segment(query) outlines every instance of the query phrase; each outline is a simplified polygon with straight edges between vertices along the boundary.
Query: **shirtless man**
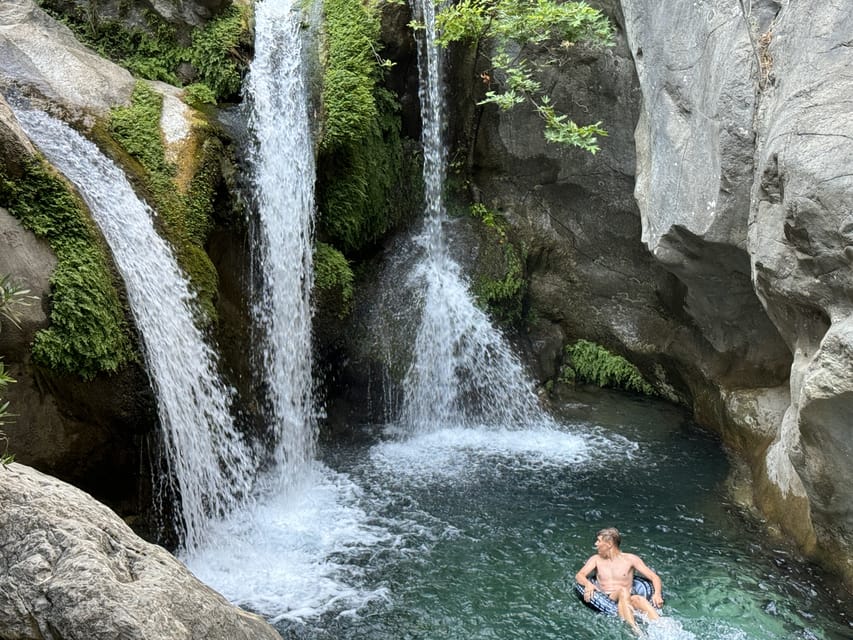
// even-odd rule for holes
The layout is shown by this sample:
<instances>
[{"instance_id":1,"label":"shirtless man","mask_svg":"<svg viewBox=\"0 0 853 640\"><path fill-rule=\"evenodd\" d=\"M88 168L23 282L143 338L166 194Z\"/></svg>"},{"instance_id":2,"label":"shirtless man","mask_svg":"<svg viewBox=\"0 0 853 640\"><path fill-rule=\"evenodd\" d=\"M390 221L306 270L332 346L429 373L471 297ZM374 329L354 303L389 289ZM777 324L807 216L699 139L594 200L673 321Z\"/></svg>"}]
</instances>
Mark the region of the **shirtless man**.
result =
<instances>
[{"instance_id":1,"label":"shirtless man","mask_svg":"<svg viewBox=\"0 0 853 640\"><path fill-rule=\"evenodd\" d=\"M634 631L639 631L634 616L634 609L641 611L653 620L660 618L657 609L663 607L662 584L658 575L652 571L637 555L620 551L621 535L616 528L606 528L598 532L595 547L598 553L590 558L576 575L576 580L584 589L584 600L589 602L596 590L601 591L616 603L619 616L629 624ZM635 570L650 580L654 588L652 599L653 606L641 595L631 594L632 583ZM598 585L594 583L589 578L595 572Z\"/></svg>"}]
</instances>

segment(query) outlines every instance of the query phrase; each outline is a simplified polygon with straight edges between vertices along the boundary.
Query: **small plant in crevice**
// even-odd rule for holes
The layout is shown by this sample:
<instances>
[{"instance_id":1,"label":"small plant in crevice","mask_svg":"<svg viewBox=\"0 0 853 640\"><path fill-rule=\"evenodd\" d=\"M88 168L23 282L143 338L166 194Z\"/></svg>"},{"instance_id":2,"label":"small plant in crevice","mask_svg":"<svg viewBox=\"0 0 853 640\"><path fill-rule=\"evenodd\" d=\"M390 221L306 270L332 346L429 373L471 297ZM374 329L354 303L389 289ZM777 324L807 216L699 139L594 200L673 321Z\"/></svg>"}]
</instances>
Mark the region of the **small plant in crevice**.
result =
<instances>
[{"instance_id":1,"label":"small plant in crevice","mask_svg":"<svg viewBox=\"0 0 853 640\"><path fill-rule=\"evenodd\" d=\"M507 323L519 323L523 318L523 301L527 286L524 267L526 257L524 247L509 240L506 230L507 223L501 216L481 203L476 203L470 206L470 214L480 221L485 228L478 263L479 274L473 288L473 292L479 304L488 310L495 319Z\"/></svg>"},{"instance_id":2,"label":"small plant in crevice","mask_svg":"<svg viewBox=\"0 0 853 640\"><path fill-rule=\"evenodd\" d=\"M335 314L339 318L345 317L350 311L354 293L353 285L354 281L354 275L349 262L340 251L325 243L317 242L314 251L314 285L319 305L335 310Z\"/></svg>"},{"instance_id":3,"label":"small plant in crevice","mask_svg":"<svg viewBox=\"0 0 853 640\"><path fill-rule=\"evenodd\" d=\"M16 283L9 274L0 276L0 315L16 327L20 328L20 315L26 307L30 307L33 302L38 301L38 297L30 295L30 290L24 288ZM2 323L0 323L0 331L2 331Z\"/></svg>"},{"instance_id":4,"label":"small plant in crevice","mask_svg":"<svg viewBox=\"0 0 853 640\"><path fill-rule=\"evenodd\" d=\"M623 357L613 353L598 344L585 340L579 340L564 348L564 363L558 375L558 381L568 384L579 382L588 382L603 387L607 387L637 392L650 396L656 395L655 390L642 375L638 368Z\"/></svg>"}]
</instances>

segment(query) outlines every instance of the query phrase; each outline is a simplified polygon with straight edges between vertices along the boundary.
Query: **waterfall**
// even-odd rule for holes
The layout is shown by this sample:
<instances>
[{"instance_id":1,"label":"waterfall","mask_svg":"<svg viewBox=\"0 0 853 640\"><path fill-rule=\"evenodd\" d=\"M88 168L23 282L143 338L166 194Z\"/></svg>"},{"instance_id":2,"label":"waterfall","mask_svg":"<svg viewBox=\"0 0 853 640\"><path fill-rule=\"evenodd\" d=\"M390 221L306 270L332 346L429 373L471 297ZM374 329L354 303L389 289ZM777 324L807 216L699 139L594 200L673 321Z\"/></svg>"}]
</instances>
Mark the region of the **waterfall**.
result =
<instances>
[{"instance_id":1,"label":"waterfall","mask_svg":"<svg viewBox=\"0 0 853 640\"><path fill-rule=\"evenodd\" d=\"M217 359L194 321L195 300L168 244L154 231L152 210L137 197L123 172L90 142L62 122L40 112L15 109L15 114L25 132L54 166L76 185L112 252L114 261L125 283L129 304L139 332L150 381L156 394L172 490L180 497L178 526L184 547L190 551L205 542L210 521L232 510L251 490L253 459L233 425L230 410L232 391L223 385L217 373Z\"/></svg>"},{"instance_id":2,"label":"waterfall","mask_svg":"<svg viewBox=\"0 0 853 640\"><path fill-rule=\"evenodd\" d=\"M255 53L245 91L251 109L249 122L254 141L251 156L254 192L257 209L257 263L261 271L259 299L255 308L256 323L263 337L262 357L268 405L275 443L275 459L284 487L297 482L302 468L315 457L316 417L313 403L310 294L313 282L312 251L315 171L312 138L309 130L307 89L303 71L300 4L294 0L261 0L255 8Z\"/></svg>"},{"instance_id":3,"label":"waterfall","mask_svg":"<svg viewBox=\"0 0 853 640\"><path fill-rule=\"evenodd\" d=\"M445 232L447 218L443 197L447 163L441 53L436 41L435 6L431 0L415 0L414 12L424 26L419 41L420 97L423 126L424 174L426 211L424 227L417 241L425 254L410 276L413 283L421 292L422 316L415 343L413 362L404 381L402 420L405 429L414 432L432 431L443 426L497 425L512 428L541 424L546 421L521 363L485 313L475 305L460 267L451 256Z\"/></svg>"}]
</instances>

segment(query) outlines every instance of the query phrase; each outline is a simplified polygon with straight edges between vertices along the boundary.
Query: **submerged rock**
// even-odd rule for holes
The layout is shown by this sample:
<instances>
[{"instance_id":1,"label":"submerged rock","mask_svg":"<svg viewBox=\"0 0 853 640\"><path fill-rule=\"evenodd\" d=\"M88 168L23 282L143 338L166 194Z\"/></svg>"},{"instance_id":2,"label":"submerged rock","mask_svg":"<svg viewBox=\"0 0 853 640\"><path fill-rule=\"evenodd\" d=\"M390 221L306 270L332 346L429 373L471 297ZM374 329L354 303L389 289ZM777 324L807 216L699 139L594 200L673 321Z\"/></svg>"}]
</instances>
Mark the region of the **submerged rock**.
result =
<instances>
[{"instance_id":1,"label":"submerged rock","mask_svg":"<svg viewBox=\"0 0 853 640\"><path fill-rule=\"evenodd\" d=\"M82 491L18 463L0 469L0 591L0 637L22 640L101 640L127 639L280 640L279 634L260 618L228 603L224 598L197 580L182 564L162 548L140 540L118 516Z\"/></svg>"}]
</instances>

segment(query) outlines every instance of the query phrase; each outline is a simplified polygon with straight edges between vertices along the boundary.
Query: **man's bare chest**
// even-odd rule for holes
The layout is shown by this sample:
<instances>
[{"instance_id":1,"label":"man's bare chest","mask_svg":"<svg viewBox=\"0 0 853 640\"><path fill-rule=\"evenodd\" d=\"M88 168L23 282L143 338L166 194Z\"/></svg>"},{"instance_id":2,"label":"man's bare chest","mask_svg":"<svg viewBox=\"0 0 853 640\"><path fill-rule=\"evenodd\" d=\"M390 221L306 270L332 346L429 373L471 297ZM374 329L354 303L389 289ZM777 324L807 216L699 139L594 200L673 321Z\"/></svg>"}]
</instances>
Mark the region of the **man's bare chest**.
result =
<instances>
[{"instance_id":1,"label":"man's bare chest","mask_svg":"<svg viewBox=\"0 0 853 640\"><path fill-rule=\"evenodd\" d=\"M622 581L632 576L633 572L631 563L627 561L611 560L600 560L596 567L599 579L607 581L613 580Z\"/></svg>"}]
</instances>

